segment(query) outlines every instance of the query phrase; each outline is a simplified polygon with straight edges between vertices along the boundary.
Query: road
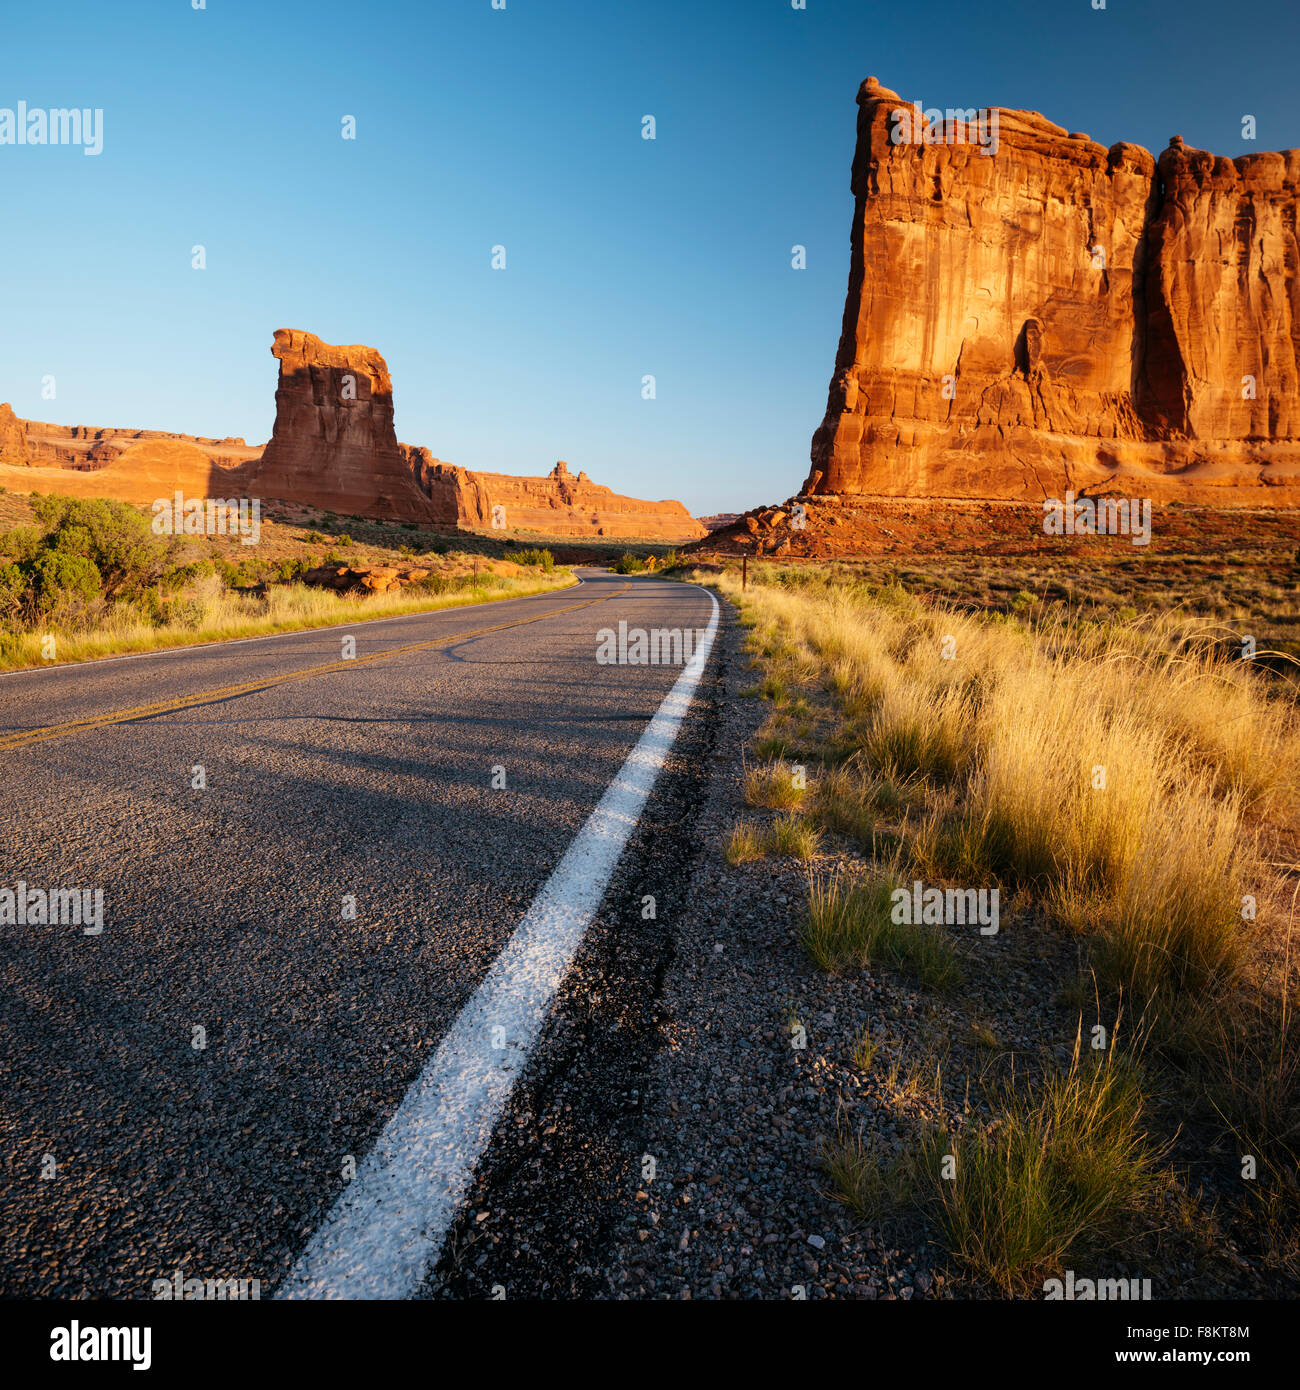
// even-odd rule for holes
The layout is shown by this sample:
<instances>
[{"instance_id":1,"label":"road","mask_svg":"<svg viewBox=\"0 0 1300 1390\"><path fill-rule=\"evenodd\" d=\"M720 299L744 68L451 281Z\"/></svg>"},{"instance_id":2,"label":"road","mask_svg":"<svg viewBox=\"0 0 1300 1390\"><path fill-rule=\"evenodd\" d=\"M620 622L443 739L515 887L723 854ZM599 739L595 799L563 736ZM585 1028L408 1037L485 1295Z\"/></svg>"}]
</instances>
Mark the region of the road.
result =
<instances>
[{"instance_id":1,"label":"road","mask_svg":"<svg viewBox=\"0 0 1300 1390\"><path fill-rule=\"evenodd\" d=\"M597 663L597 632L605 627L706 629L714 601L699 588L589 571L580 586L542 596L327 630L0 676L0 887L102 889L104 931L93 936L75 925L1 925L0 972L0 1292L9 1297L149 1297L155 1279L260 1279L264 1297L281 1285L434 1058L678 680L682 667ZM343 638L356 637L356 659L344 659Z\"/></svg>"}]
</instances>

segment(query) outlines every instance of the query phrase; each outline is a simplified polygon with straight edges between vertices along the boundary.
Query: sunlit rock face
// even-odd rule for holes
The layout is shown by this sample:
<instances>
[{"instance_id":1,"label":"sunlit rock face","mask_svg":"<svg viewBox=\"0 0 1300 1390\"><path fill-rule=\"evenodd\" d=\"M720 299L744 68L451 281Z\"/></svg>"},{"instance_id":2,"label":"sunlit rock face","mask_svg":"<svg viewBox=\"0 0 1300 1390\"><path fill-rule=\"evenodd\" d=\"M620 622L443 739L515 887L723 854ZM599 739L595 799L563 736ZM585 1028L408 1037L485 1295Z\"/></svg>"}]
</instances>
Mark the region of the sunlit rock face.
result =
<instances>
[{"instance_id":1,"label":"sunlit rock face","mask_svg":"<svg viewBox=\"0 0 1300 1390\"><path fill-rule=\"evenodd\" d=\"M1096 487L1215 503L1296 505L1300 500L1300 406L1296 400L1300 321L1296 219L1300 151L1225 158L1186 148L1177 136L1158 161L1136 144L1101 145L1031 112L998 109L975 127L950 119L930 120L870 77L860 88L849 289L826 416L814 437L806 493L1031 498Z\"/></svg>"},{"instance_id":2,"label":"sunlit rock face","mask_svg":"<svg viewBox=\"0 0 1300 1390\"><path fill-rule=\"evenodd\" d=\"M410 465L399 450L394 428L392 384L384 358L372 347L328 345L311 333L282 329L275 332L272 353L280 362L273 435L253 473L251 487L264 496L303 503L331 511L386 520L431 523L438 519L434 505L417 484Z\"/></svg>"}]
</instances>

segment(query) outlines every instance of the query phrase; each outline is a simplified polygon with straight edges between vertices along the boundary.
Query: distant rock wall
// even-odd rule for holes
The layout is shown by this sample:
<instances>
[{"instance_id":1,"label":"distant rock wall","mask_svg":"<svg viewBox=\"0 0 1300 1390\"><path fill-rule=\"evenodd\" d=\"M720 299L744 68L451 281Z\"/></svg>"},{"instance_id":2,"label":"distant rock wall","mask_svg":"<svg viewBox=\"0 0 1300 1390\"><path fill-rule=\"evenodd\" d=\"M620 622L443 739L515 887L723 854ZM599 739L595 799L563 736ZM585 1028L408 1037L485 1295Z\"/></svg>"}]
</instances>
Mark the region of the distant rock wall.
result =
<instances>
[{"instance_id":1,"label":"distant rock wall","mask_svg":"<svg viewBox=\"0 0 1300 1390\"><path fill-rule=\"evenodd\" d=\"M1097 487L1219 504L1300 504L1300 405L1297 400L1300 318L1296 219L1300 150L1231 159L1185 148L1177 136L1158 161L1135 144L1102 145L1029 112L999 109L996 153L947 139L956 133L948 122L918 130L922 143L892 140L896 110L915 110L870 77L860 88L849 287L827 412L813 440L805 494L1036 498Z\"/></svg>"},{"instance_id":2,"label":"distant rock wall","mask_svg":"<svg viewBox=\"0 0 1300 1390\"><path fill-rule=\"evenodd\" d=\"M546 535L687 540L706 534L678 501L649 501L621 496L560 464L545 478L479 473L438 460L426 447L399 444L395 436L392 385L384 357L368 346L333 346L304 331L277 330L271 352L280 363L273 437L263 450L234 437L220 440L150 431L52 425L19 419L8 406L0 406L0 482L18 489L53 491L149 503L179 487L192 495L260 497L381 520L464 529L532 530Z\"/></svg>"},{"instance_id":3,"label":"distant rock wall","mask_svg":"<svg viewBox=\"0 0 1300 1390\"><path fill-rule=\"evenodd\" d=\"M418 485L434 506L439 523L466 529L490 527L491 508L487 493L479 476L467 469L435 459L427 447L399 444L399 448Z\"/></svg>"},{"instance_id":4,"label":"distant rock wall","mask_svg":"<svg viewBox=\"0 0 1300 1390\"><path fill-rule=\"evenodd\" d=\"M561 460L548 475L533 478L480 471L473 475L485 489L491 508L502 506L505 528L531 530L554 536L596 536L684 541L704 536L705 528L692 518L680 502L673 500L650 501L618 495L606 486L593 484L583 471L575 477Z\"/></svg>"},{"instance_id":5,"label":"distant rock wall","mask_svg":"<svg viewBox=\"0 0 1300 1390\"><path fill-rule=\"evenodd\" d=\"M188 497L233 499L257 494L249 486L247 465L224 466L200 444L184 438L157 436L143 437L99 467L60 466L38 463L15 466L8 463L9 456L0 449L0 484L15 491L46 492L79 497L109 497L147 507L160 498L171 498L178 489Z\"/></svg>"},{"instance_id":6,"label":"distant rock wall","mask_svg":"<svg viewBox=\"0 0 1300 1390\"><path fill-rule=\"evenodd\" d=\"M26 464L29 460L29 448L24 421L17 417L8 403L0 404L0 461L16 464Z\"/></svg>"}]
</instances>

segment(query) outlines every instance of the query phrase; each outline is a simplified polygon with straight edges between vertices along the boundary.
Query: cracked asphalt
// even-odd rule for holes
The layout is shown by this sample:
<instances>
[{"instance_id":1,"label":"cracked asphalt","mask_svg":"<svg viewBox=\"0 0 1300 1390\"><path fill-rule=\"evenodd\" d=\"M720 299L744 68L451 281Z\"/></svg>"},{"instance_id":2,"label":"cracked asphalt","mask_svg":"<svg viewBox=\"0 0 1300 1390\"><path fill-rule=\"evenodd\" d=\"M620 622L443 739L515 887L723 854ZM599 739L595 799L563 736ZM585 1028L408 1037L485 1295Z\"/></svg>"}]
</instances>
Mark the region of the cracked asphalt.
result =
<instances>
[{"instance_id":1,"label":"cracked asphalt","mask_svg":"<svg viewBox=\"0 0 1300 1390\"><path fill-rule=\"evenodd\" d=\"M259 1279L266 1298L341 1190L349 1161L363 1155L622 764L681 668L597 664L597 630L606 627L705 627L711 607L705 592L675 583L586 571L580 586L537 597L138 658L24 672L0 678L0 737L172 700L189 703L161 713L0 750L0 885L103 889L104 933L87 937L76 926L0 925L0 1294L9 1297L149 1298L151 1281L172 1276ZM383 659L336 666L349 633L360 657L392 652ZM266 681L278 684L195 702L205 692ZM317 665L335 669L285 681Z\"/></svg>"}]
</instances>

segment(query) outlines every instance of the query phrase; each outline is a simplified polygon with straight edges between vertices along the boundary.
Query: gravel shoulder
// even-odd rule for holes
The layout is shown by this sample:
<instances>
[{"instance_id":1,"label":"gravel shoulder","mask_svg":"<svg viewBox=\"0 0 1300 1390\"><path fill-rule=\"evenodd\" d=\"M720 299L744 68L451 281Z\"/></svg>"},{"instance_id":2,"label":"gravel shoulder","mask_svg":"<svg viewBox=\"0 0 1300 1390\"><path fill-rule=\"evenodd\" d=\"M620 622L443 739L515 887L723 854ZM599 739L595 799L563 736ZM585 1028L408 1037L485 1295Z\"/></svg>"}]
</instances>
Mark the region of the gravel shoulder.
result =
<instances>
[{"instance_id":1,"label":"gravel shoulder","mask_svg":"<svg viewBox=\"0 0 1300 1390\"><path fill-rule=\"evenodd\" d=\"M1085 1042L1097 1008L1078 996L1078 943L1046 927L1029 901L1004 902L1000 931L985 937L974 927L951 929L964 983L939 994L888 968L835 976L815 967L799 940L810 876L861 869L862 858L828 838L811 866L776 856L731 867L723 854L728 832L737 819L771 816L743 804L744 767L769 708L752 694L755 679L736 612L724 604L706 782L698 790L688 888L671 924L670 961L663 975L658 1049L650 1056L642 1085L638 1150L618 1201L603 1284L619 1299L979 1299L999 1296L955 1264L924 1219L905 1210L877 1221L863 1220L835 1198L821 1159L823 1143L837 1135L857 1135L884 1158L908 1156L921 1129L938 1124L952 1133L993 1119L987 1096L1037 1074L1045 1064L1068 1065L1082 1019ZM1184 1176L1159 1221L1171 1232L1104 1255L1098 1268L1080 1266L1079 1275L1152 1279L1155 1298L1279 1297L1278 1281L1237 1245L1229 1227L1189 1222L1186 1190L1213 1179L1222 1164L1186 1134L1174 1159ZM865 1035L875 1053L866 1063L857 1045Z\"/></svg>"}]
</instances>

